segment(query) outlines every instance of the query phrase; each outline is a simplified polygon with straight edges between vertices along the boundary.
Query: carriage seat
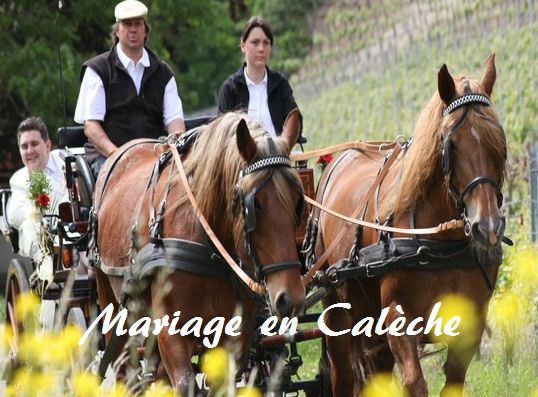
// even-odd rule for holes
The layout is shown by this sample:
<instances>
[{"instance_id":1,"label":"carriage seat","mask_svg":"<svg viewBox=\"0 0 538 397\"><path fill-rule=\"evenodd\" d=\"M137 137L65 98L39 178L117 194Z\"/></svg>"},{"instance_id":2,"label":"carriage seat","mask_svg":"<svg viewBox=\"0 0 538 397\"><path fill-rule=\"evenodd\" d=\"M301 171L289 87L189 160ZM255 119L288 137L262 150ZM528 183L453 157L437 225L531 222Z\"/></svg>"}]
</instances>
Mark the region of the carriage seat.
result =
<instances>
[{"instance_id":1,"label":"carriage seat","mask_svg":"<svg viewBox=\"0 0 538 397\"><path fill-rule=\"evenodd\" d=\"M18 230L10 225L7 213L7 203L11 194L11 189L7 188L2 188L4 189L0 189L1 208L0 219L0 232L5 236L6 240L10 242L14 254L18 253L19 247Z\"/></svg>"}]
</instances>

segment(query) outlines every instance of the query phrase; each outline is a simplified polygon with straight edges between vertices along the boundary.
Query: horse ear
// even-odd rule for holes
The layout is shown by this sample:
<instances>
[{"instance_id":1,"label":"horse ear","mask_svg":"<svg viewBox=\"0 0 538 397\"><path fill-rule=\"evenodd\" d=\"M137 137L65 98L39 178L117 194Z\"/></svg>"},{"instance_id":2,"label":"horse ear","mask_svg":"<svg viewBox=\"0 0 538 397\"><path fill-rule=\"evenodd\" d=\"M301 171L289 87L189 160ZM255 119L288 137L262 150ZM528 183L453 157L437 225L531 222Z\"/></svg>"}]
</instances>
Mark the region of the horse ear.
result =
<instances>
[{"instance_id":1,"label":"horse ear","mask_svg":"<svg viewBox=\"0 0 538 397\"><path fill-rule=\"evenodd\" d=\"M486 93L491 96L492 91L496 78L495 55L495 53L491 53L486 60L485 70L482 79L481 84Z\"/></svg>"},{"instance_id":2,"label":"horse ear","mask_svg":"<svg viewBox=\"0 0 538 397\"><path fill-rule=\"evenodd\" d=\"M236 132L237 145L241 155L248 163L252 162L256 155L257 147L255 142L251 135L246 122L244 119L241 119L238 124Z\"/></svg>"},{"instance_id":3,"label":"horse ear","mask_svg":"<svg viewBox=\"0 0 538 397\"><path fill-rule=\"evenodd\" d=\"M441 68L438 73L438 91L441 98L444 102L448 105L454 97L455 93L455 86L454 81L445 63Z\"/></svg>"},{"instance_id":4,"label":"horse ear","mask_svg":"<svg viewBox=\"0 0 538 397\"><path fill-rule=\"evenodd\" d=\"M297 108L289 112L284 122L281 137L285 139L288 144L288 148L287 152L288 154L296 143L302 126L300 112Z\"/></svg>"}]
</instances>

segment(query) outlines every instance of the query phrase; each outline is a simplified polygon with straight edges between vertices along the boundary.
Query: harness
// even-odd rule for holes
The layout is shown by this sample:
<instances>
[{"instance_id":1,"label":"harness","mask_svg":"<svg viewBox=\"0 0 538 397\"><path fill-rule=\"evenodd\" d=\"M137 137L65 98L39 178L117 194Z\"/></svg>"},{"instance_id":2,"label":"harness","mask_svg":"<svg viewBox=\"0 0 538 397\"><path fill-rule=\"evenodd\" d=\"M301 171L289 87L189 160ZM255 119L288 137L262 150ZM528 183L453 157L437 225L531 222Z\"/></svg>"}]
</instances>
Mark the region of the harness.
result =
<instances>
[{"instance_id":1,"label":"harness","mask_svg":"<svg viewBox=\"0 0 538 397\"><path fill-rule=\"evenodd\" d=\"M408 238L394 238L387 232L380 233L378 243L358 249L363 227L359 224L355 232L355 243L350 252L349 257L334 264L325 272L318 272L315 279L321 284L329 283L335 286L350 278L358 280L380 276L390 271L406 269L423 270L473 269L479 267L488 288L492 291L493 285L487 274L485 267L499 264L502 253L501 245L487 253L478 254L474 248L470 238L455 241L419 239L415 236ZM490 100L484 95L471 93L469 81L465 81L465 94L452 101L442 112L444 118L460 107L466 107L465 111L448 131L441 134L441 157L443 172L449 183L449 194L453 199L465 225L465 235L470 236L470 226L464 201L467 194L480 184L487 183L495 187L497 194L497 205L501 207L503 200L500 183L490 176L478 176L469 181L459 193L451 181L452 166L451 139L462 125L472 104L491 106ZM313 277L320 268L320 262L327 260L326 252L314 263L314 248L317 235L319 213L314 220L310 218L303 248L309 270L307 276ZM369 200L374 190L378 192L381 181L386 173L386 168L391 165L390 159L395 155L389 152L378 172L378 176L370 187L368 193L354 212L352 218L361 213L360 220L364 218ZM307 299L306 308L329 292L324 288L312 295L312 299ZM414 229L414 213L410 211L410 227ZM326 187L337 163L329 172L325 185ZM502 241L511 245L511 241L503 236ZM378 193L373 197L377 204ZM412 141L408 141L404 146L405 149ZM388 224L392 223L389 216ZM315 209L310 216L314 215Z\"/></svg>"}]
</instances>

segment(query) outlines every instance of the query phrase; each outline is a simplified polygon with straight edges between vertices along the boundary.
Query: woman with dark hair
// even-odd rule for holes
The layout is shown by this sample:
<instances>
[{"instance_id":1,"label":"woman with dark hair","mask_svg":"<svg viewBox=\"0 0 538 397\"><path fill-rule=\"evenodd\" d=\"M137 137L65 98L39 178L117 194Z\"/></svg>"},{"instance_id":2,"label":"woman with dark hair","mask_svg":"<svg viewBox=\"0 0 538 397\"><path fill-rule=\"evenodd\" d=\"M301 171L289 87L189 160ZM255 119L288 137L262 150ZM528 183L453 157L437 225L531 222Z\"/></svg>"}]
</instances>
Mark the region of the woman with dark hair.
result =
<instances>
[{"instance_id":1,"label":"woman with dark hair","mask_svg":"<svg viewBox=\"0 0 538 397\"><path fill-rule=\"evenodd\" d=\"M259 121L267 132L274 137L280 135L285 128L302 128L302 119L291 88L287 80L281 73L273 71L267 67L269 61L274 40L270 26L262 17L254 16L247 23L242 32L240 42L240 48L245 57L245 61L236 73L228 77L221 87L218 98L218 108L220 113L235 110L243 109L247 111L247 117L252 120Z\"/></svg>"}]
</instances>

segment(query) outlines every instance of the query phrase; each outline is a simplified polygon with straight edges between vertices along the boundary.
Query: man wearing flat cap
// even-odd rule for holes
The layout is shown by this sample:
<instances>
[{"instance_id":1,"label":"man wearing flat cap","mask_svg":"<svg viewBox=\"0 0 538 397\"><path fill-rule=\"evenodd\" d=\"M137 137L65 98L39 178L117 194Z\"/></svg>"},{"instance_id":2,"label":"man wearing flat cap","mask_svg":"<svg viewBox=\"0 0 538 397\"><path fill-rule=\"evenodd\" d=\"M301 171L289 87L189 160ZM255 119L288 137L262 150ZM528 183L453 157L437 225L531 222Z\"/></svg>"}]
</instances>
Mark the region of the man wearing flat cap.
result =
<instances>
[{"instance_id":1,"label":"man wearing flat cap","mask_svg":"<svg viewBox=\"0 0 538 397\"><path fill-rule=\"evenodd\" d=\"M185 130L183 111L173 71L167 64L145 47L150 28L146 20L149 9L138 0L124 0L116 5L115 10L116 21L112 29L113 46L110 50L85 62L81 69L82 81L74 118L76 122L84 124L84 130L89 142L85 146L86 158L96 179L104 160L125 143L136 138L156 138L162 135L166 129L169 133L180 133Z\"/></svg>"}]
</instances>

